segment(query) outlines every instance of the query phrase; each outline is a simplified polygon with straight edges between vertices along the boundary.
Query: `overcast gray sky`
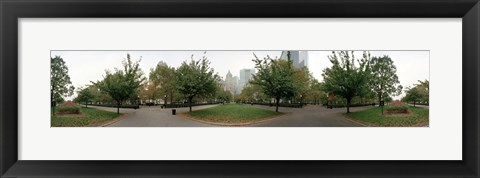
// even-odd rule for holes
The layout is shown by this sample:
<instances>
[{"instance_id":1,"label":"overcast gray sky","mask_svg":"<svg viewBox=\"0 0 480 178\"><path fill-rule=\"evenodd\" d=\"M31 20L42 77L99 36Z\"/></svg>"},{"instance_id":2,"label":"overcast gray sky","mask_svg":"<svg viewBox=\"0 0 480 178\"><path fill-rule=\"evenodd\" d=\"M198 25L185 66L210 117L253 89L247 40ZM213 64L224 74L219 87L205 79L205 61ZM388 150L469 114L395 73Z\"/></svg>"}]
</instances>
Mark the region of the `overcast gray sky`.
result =
<instances>
[{"instance_id":1,"label":"overcast gray sky","mask_svg":"<svg viewBox=\"0 0 480 178\"><path fill-rule=\"evenodd\" d=\"M131 60L137 60L141 58L140 66L145 74L148 76L150 69L156 66L159 61L165 61L169 66L178 67L185 60L190 60L192 53L197 61L203 56L204 51L51 51L51 56L61 56L64 60L69 69L69 73L72 83L76 88L84 86L92 81L102 80L105 70L113 71L115 67L122 68L122 62L126 57L128 52L131 56ZM401 85L405 87L411 86L419 80L429 79L429 51L370 51L372 56L380 56L387 55L391 57L397 68L397 72ZM215 72L224 78L229 70L235 76L239 76L239 70L246 68L254 68L254 64L251 60L254 58L253 53L262 58L269 55L273 58L280 57L281 51L208 51L205 55L209 60ZM331 64L327 57L332 51L309 51L309 64L308 68L315 78L322 82L323 79L321 75L324 68L330 67ZM356 51L354 56L361 57L362 51ZM66 98L71 100L74 96ZM400 98L400 96L393 98L396 99Z\"/></svg>"}]
</instances>

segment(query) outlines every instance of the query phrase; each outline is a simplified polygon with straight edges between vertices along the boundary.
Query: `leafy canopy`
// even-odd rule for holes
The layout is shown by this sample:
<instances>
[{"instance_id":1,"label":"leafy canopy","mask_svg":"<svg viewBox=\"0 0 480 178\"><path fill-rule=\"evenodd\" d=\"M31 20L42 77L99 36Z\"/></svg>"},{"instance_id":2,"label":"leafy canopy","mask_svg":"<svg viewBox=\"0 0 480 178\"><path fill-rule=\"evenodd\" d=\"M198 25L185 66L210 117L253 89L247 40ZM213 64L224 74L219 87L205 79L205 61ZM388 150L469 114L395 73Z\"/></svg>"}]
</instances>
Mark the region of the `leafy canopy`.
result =
<instances>
[{"instance_id":1,"label":"leafy canopy","mask_svg":"<svg viewBox=\"0 0 480 178\"><path fill-rule=\"evenodd\" d=\"M140 60L135 62L132 62L128 53L126 58L123 62L123 66L124 66L123 70L115 69L115 72L106 71L106 73L103 80L95 82L94 85L103 92L107 94L114 100L118 103L116 104L119 105L124 101L137 95L138 89L142 84L145 80L145 79L139 65Z\"/></svg>"},{"instance_id":2,"label":"leafy canopy","mask_svg":"<svg viewBox=\"0 0 480 178\"><path fill-rule=\"evenodd\" d=\"M347 113L349 113L349 106L351 101L353 97L357 96L361 96L367 94L369 89L368 82L371 77L369 65L370 59L370 54L364 51L361 59L355 59L354 52L342 51L332 51L332 54L328 56L329 59L332 64L332 66L323 70L324 88L328 93L341 96L347 100Z\"/></svg>"},{"instance_id":3,"label":"leafy canopy","mask_svg":"<svg viewBox=\"0 0 480 178\"><path fill-rule=\"evenodd\" d=\"M152 83L152 85L156 87L155 88L151 88L156 90L154 95L163 99L165 95L170 97L171 99L177 92L176 93L177 86L175 76L175 68L171 67L170 67L164 62L162 61L158 63L156 67L150 70L149 79Z\"/></svg>"},{"instance_id":4,"label":"leafy canopy","mask_svg":"<svg viewBox=\"0 0 480 178\"><path fill-rule=\"evenodd\" d=\"M68 68L66 65L65 61L60 56L56 56L52 58L51 59L50 81L51 87L51 100L54 101L63 101L62 97L65 97L73 95L74 89L70 80L70 78L68 74Z\"/></svg>"},{"instance_id":5,"label":"leafy canopy","mask_svg":"<svg viewBox=\"0 0 480 178\"><path fill-rule=\"evenodd\" d=\"M186 60L178 68L175 73L176 84L176 88L180 94L184 95L188 99L190 106L190 112L191 110L191 103L193 98L197 96L201 97L206 96L211 96L215 95L217 86L217 82L218 75L214 74L214 70L209 67L210 63L205 56L198 60L194 60L192 54L191 60L188 64Z\"/></svg>"},{"instance_id":6,"label":"leafy canopy","mask_svg":"<svg viewBox=\"0 0 480 178\"><path fill-rule=\"evenodd\" d=\"M290 52L288 52L287 55L288 56L287 60L283 60L273 59L268 56L260 59L254 54L255 59L253 61L258 72L253 77L252 84L259 86L262 92L268 96L272 97L276 99L276 112L278 112L279 100L282 98L290 98L294 96L298 93L299 89L299 82L296 81L296 78L304 77L300 74L296 73L299 72L294 69L292 61L290 58Z\"/></svg>"},{"instance_id":7,"label":"leafy canopy","mask_svg":"<svg viewBox=\"0 0 480 178\"><path fill-rule=\"evenodd\" d=\"M383 98L393 94L398 95L402 92L402 87L398 78L397 73L396 67L392 59L389 56L385 55L381 57L372 57L370 63L371 67L372 75L370 82L372 89L376 94L380 102Z\"/></svg>"}]
</instances>

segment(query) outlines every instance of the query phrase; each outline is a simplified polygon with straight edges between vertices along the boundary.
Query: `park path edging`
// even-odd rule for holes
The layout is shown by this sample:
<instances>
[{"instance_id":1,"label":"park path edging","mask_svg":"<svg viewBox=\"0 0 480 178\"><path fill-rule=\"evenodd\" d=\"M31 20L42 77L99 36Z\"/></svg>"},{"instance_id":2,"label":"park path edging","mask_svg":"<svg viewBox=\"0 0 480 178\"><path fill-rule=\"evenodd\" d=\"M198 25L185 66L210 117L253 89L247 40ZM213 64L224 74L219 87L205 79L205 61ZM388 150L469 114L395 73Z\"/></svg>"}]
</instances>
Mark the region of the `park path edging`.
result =
<instances>
[{"instance_id":1,"label":"park path edging","mask_svg":"<svg viewBox=\"0 0 480 178\"><path fill-rule=\"evenodd\" d=\"M117 118L112 121L102 124L99 126L97 127L106 127L113 124L125 119L126 117L125 115L129 114L127 113L128 114L123 114L118 118Z\"/></svg>"}]
</instances>

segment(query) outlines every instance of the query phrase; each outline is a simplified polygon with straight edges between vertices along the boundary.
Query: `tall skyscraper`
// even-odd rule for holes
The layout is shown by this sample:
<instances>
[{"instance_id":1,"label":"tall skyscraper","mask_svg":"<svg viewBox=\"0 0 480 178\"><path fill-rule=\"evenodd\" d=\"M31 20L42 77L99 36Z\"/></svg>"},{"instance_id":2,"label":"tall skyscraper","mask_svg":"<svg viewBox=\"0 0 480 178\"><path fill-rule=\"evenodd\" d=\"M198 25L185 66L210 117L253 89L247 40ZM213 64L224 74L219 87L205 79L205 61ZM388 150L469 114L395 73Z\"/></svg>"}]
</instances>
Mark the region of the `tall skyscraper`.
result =
<instances>
[{"instance_id":1,"label":"tall skyscraper","mask_svg":"<svg viewBox=\"0 0 480 178\"><path fill-rule=\"evenodd\" d=\"M235 83L235 88L234 86L235 92L232 94L236 95L241 93L239 92L242 90L240 90L238 82L239 82L239 77L238 76L234 76L233 79L233 83Z\"/></svg>"},{"instance_id":2,"label":"tall skyscraper","mask_svg":"<svg viewBox=\"0 0 480 178\"><path fill-rule=\"evenodd\" d=\"M293 66L297 68L308 67L308 51L290 51L290 59L292 60L293 64ZM282 51L280 58L282 60L286 60L288 59L288 55L287 55L289 51Z\"/></svg>"},{"instance_id":3,"label":"tall skyscraper","mask_svg":"<svg viewBox=\"0 0 480 178\"><path fill-rule=\"evenodd\" d=\"M224 89L225 91L229 91L233 94L237 94L238 77L237 76L233 77L230 71L228 71L227 76L226 74Z\"/></svg>"},{"instance_id":4,"label":"tall skyscraper","mask_svg":"<svg viewBox=\"0 0 480 178\"><path fill-rule=\"evenodd\" d=\"M252 75L256 74L255 73L255 69L241 69L240 72L239 86L240 90L238 91L241 91L245 86L252 78Z\"/></svg>"}]
</instances>

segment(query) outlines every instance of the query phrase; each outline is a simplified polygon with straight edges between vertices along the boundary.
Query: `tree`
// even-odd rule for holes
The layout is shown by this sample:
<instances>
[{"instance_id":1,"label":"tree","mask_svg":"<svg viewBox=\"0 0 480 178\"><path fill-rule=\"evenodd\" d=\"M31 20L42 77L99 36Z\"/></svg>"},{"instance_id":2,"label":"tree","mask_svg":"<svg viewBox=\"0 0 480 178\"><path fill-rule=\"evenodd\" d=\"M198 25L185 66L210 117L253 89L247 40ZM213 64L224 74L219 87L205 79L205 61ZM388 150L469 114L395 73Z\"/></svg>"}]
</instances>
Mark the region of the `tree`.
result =
<instances>
[{"instance_id":1,"label":"tree","mask_svg":"<svg viewBox=\"0 0 480 178\"><path fill-rule=\"evenodd\" d=\"M177 89L175 77L175 68L171 67L168 66L165 62L161 61L157 65L153 70L153 67L150 71L150 73L149 78L152 83L153 81L153 85L160 89L156 92L158 96L162 97L160 98L166 98L162 96L168 96L170 99L170 103L172 103L174 97L177 92L176 88Z\"/></svg>"},{"instance_id":2,"label":"tree","mask_svg":"<svg viewBox=\"0 0 480 178\"><path fill-rule=\"evenodd\" d=\"M414 86L410 88L407 88L405 97L402 98L403 101L409 102L413 102L415 108L416 102L421 101L427 103L429 102L429 81L427 80L422 81L418 80L419 84L414 84Z\"/></svg>"},{"instance_id":3,"label":"tree","mask_svg":"<svg viewBox=\"0 0 480 178\"><path fill-rule=\"evenodd\" d=\"M107 94L116 102L117 106L117 114L119 114L119 109L121 105L124 101L133 97L137 95L138 89L142 84L145 80L145 79L139 65L140 60L135 62L132 62L128 53L126 58L123 62L124 70L115 69L115 72L113 73L106 71L106 75L105 75L103 80L95 82L94 85L100 89L103 92Z\"/></svg>"},{"instance_id":4,"label":"tree","mask_svg":"<svg viewBox=\"0 0 480 178\"><path fill-rule=\"evenodd\" d=\"M421 92L420 91L418 87L415 87L407 89L406 94L406 95L402 100L406 101L407 102L413 102L415 108L416 106L416 102L422 98Z\"/></svg>"},{"instance_id":5,"label":"tree","mask_svg":"<svg viewBox=\"0 0 480 178\"><path fill-rule=\"evenodd\" d=\"M340 51L338 52L332 51L332 54L328 57L331 63L332 63L332 67L324 69L322 75L324 79L324 89L329 93L340 96L346 99L347 105L347 113L350 112L349 108L353 97L365 95L368 91L368 81L370 78L370 70L369 68L370 54L366 52L363 53L363 57L360 59L355 59L353 51L350 53L347 51ZM356 61L358 65L355 64Z\"/></svg>"},{"instance_id":6,"label":"tree","mask_svg":"<svg viewBox=\"0 0 480 178\"><path fill-rule=\"evenodd\" d=\"M85 102L85 107L88 108L88 102L90 102L94 97L94 95L89 87L85 87L87 88L81 89L78 91L78 96L76 98L77 101L80 102Z\"/></svg>"},{"instance_id":7,"label":"tree","mask_svg":"<svg viewBox=\"0 0 480 178\"><path fill-rule=\"evenodd\" d=\"M252 85L254 84L247 83L242 90L238 98L244 102L253 102L255 99L255 95L260 95L257 93L260 93L259 88L257 85Z\"/></svg>"},{"instance_id":8,"label":"tree","mask_svg":"<svg viewBox=\"0 0 480 178\"><path fill-rule=\"evenodd\" d=\"M419 84L417 84L418 89L422 96L422 101L428 104L429 102L429 81L427 80L422 81L418 80Z\"/></svg>"},{"instance_id":9,"label":"tree","mask_svg":"<svg viewBox=\"0 0 480 178\"><path fill-rule=\"evenodd\" d=\"M100 90L96 85L89 85L88 88L89 88L91 93L93 94L94 98L92 100L93 103L99 103L103 104L107 103L111 103L113 100L109 95L101 91Z\"/></svg>"},{"instance_id":10,"label":"tree","mask_svg":"<svg viewBox=\"0 0 480 178\"><path fill-rule=\"evenodd\" d=\"M293 66L293 64L290 58L290 51L287 54L287 60L281 60L273 59L268 56L260 60L254 53L255 60L254 58L253 61L258 72L253 77L252 84L259 86L263 93L271 97L275 98L276 106L276 112L278 112L279 102L281 98L289 98L295 96L298 90L294 77L296 75Z\"/></svg>"},{"instance_id":11,"label":"tree","mask_svg":"<svg viewBox=\"0 0 480 178\"><path fill-rule=\"evenodd\" d=\"M51 83L51 102L54 103L59 100L63 100L63 97L67 97L73 95L74 89L70 80L70 78L68 74L68 68L66 65L65 61L60 56L56 56L53 58L51 58L51 66L50 75ZM55 113L55 104L52 104L53 108L52 112Z\"/></svg>"},{"instance_id":12,"label":"tree","mask_svg":"<svg viewBox=\"0 0 480 178\"><path fill-rule=\"evenodd\" d=\"M154 84L150 81L145 83L138 89L139 97L138 97L139 99L148 100L147 102L149 102L151 100L156 100L159 92L159 87ZM134 97L135 99L135 96Z\"/></svg>"},{"instance_id":13,"label":"tree","mask_svg":"<svg viewBox=\"0 0 480 178\"><path fill-rule=\"evenodd\" d=\"M302 99L309 97L308 95L312 93L308 92L311 91L311 86L313 78L314 79L312 75L309 71L307 67L304 67L300 68L293 68L294 72L293 78L294 78L295 85L297 89L295 96L296 98L302 100L299 102L303 103Z\"/></svg>"},{"instance_id":14,"label":"tree","mask_svg":"<svg viewBox=\"0 0 480 178\"><path fill-rule=\"evenodd\" d=\"M390 96L388 95L383 97L384 102L388 103L393 101L393 98Z\"/></svg>"},{"instance_id":15,"label":"tree","mask_svg":"<svg viewBox=\"0 0 480 178\"><path fill-rule=\"evenodd\" d=\"M231 99L232 101L233 95L230 91L226 91L221 89L217 89L216 96L216 98L220 100L224 103L226 103L224 102L230 103Z\"/></svg>"},{"instance_id":16,"label":"tree","mask_svg":"<svg viewBox=\"0 0 480 178\"><path fill-rule=\"evenodd\" d=\"M312 79L310 82L310 86L308 91L308 95L310 99L314 101L314 105L320 104L320 101L323 96L326 96L324 92L322 91L323 89L323 87L321 83L316 79Z\"/></svg>"},{"instance_id":17,"label":"tree","mask_svg":"<svg viewBox=\"0 0 480 178\"><path fill-rule=\"evenodd\" d=\"M192 55L191 60L188 64L185 60L177 70L176 69L175 75L176 83L176 87L179 93L184 95L188 101L189 105L189 111L192 112L192 101L194 97L199 96L206 96L215 94L217 85L216 81L218 76L214 74L214 70L209 67L210 63L205 56L198 60L194 60Z\"/></svg>"},{"instance_id":18,"label":"tree","mask_svg":"<svg viewBox=\"0 0 480 178\"><path fill-rule=\"evenodd\" d=\"M372 57L370 61L371 69L372 73L372 77L370 80L370 84L378 99L378 102L382 101L383 98L392 94L399 95L402 90L402 86L398 84L400 83L398 77L396 73L396 67L392 59L389 56L385 55L381 57Z\"/></svg>"}]
</instances>

